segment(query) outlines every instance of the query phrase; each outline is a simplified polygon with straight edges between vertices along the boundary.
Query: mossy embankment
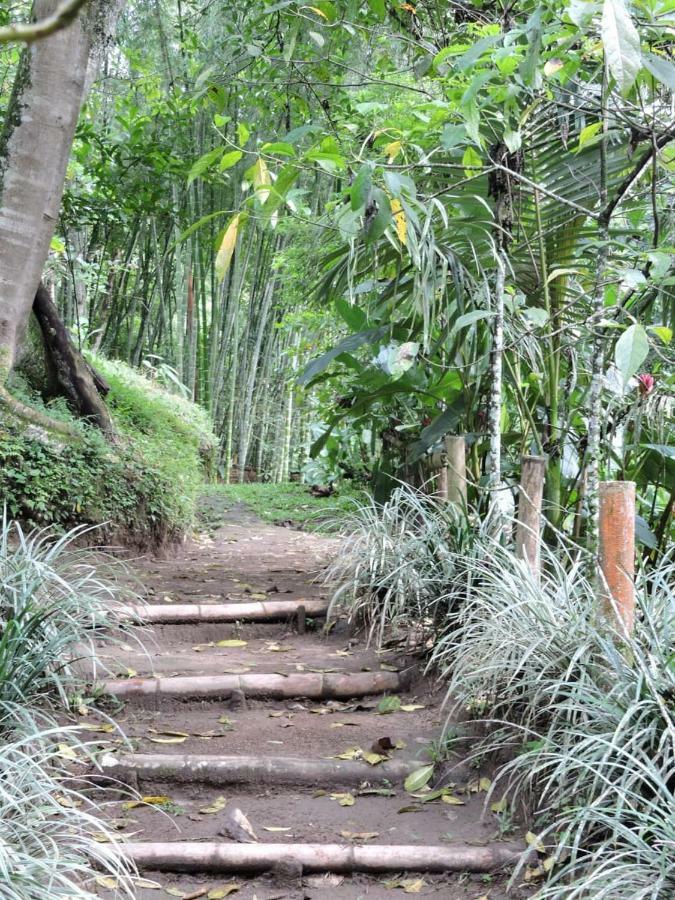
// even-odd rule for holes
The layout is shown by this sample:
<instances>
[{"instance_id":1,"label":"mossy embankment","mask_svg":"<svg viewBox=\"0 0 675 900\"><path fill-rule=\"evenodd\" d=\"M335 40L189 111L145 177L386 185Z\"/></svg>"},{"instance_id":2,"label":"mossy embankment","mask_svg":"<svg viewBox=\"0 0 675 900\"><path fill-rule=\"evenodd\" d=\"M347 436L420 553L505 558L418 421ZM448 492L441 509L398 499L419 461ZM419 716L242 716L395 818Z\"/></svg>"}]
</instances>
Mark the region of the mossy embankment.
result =
<instances>
[{"instance_id":1,"label":"mossy embankment","mask_svg":"<svg viewBox=\"0 0 675 900\"><path fill-rule=\"evenodd\" d=\"M96 539L156 547L179 538L192 523L197 493L210 474L215 454L216 440L206 411L120 362L97 357L90 360L111 387L106 399L120 440L114 447L95 429L73 418L61 399L45 405L18 375L12 382L12 393L53 417L67 420L78 430L75 439L52 438L15 422L0 420L0 500L9 516L31 525L55 525L65 529L84 522L99 526Z\"/></svg>"}]
</instances>

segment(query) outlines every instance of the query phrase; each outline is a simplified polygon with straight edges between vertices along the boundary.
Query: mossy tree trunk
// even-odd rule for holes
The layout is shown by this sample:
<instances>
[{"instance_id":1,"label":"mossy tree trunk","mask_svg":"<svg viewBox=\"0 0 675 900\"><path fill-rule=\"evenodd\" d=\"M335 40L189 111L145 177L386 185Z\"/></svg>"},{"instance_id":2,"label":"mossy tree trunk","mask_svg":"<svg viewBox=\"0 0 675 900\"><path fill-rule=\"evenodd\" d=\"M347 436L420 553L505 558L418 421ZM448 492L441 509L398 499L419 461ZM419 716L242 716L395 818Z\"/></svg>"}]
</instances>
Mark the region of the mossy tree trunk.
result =
<instances>
[{"instance_id":1,"label":"mossy tree trunk","mask_svg":"<svg viewBox=\"0 0 675 900\"><path fill-rule=\"evenodd\" d=\"M91 62L105 44L122 5L121 0L90 0L82 14L69 26L26 47L23 51L0 141L0 402L14 414L26 419L35 420L29 408L17 403L7 392L6 381L17 359L20 344L25 333L59 214L67 166L80 109L92 76ZM36 19L45 19L58 8L58 0L35 0L33 12ZM41 415L39 424L46 427L52 424Z\"/></svg>"}]
</instances>

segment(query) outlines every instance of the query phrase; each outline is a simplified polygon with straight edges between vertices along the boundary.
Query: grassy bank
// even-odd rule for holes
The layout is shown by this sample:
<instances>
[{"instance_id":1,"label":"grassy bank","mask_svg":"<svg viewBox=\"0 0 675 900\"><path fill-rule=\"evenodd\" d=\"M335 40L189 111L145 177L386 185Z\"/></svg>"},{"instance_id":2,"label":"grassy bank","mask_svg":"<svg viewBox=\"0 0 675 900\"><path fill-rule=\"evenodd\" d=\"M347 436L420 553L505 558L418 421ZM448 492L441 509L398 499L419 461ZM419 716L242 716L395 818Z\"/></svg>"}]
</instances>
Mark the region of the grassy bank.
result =
<instances>
[{"instance_id":1,"label":"grassy bank","mask_svg":"<svg viewBox=\"0 0 675 900\"><path fill-rule=\"evenodd\" d=\"M0 423L0 496L9 516L30 525L53 525L64 530L80 523L100 525L102 539L157 546L179 536L192 523L197 493L212 465L216 444L207 414L196 405L168 391L122 363L96 358L93 363L111 387L107 399L120 440L116 447L108 444L96 430L73 418L61 400L45 407L39 396L18 379L12 389L26 401L54 417L67 420L78 429L79 438L71 441L51 440L13 422Z\"/></svg>"}]
</instances>

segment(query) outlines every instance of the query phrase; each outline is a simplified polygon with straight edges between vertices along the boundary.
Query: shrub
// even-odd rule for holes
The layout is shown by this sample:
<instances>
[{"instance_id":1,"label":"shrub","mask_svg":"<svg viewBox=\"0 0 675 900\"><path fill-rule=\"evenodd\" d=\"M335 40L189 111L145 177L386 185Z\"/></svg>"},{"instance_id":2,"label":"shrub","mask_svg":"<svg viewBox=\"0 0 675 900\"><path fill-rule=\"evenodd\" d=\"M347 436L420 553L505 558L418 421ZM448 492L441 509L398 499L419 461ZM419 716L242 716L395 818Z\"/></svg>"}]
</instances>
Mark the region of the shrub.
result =
<instances>
[{"instance_id":1,"label":"shrub","mask_svg":"<svg viewBox=\"0 0 675 900\"><path fill-rule=\"evenodd\" d=\"M0 535L0 880L2 897L8 900L42 900L46 897L95 898L94 878L101 873L114 877L125 896L133 897L132 869L100 843L101 834L113 841L92 798L72 790L73 776L65 761L75 755L93 758L93 749L79 739L79 729L56 727L52 715L76 699L81 707L85 683L77 661L85 656L96 661L95 643L128 639L117 612L122 593L113 570L118 564L73 545L84 531L83 527L57 539L52 530L44 529L27 534L4 518Z\"/></svg>"},{"instance_id":2,"label":"shrub","mask_svg":"<svg viewBox=\"0 0 675 900\"><path fill-rule=\"evenodd\" d=\"M449 614L462 599L464 592L464 560L470 558L480 540L481 531L471 528L466 515L452 504L439 501L403 483L393 491L389 499L381 504L366 495L362 502L354 501L354 512L343 519L344 542L326 576L326 582L337 584L331 606L342 605L354 617L363 621L368 629L370 639L380 646L388 635L407 632L412 624L416 625L418 641L430 639L443 629Z\"/></svg>"},{"instance_id":3,"label":"shrub","mask_svg":"<svg viewBox=\"0 0 675 900\"><path fill-rule=\"evenodd\" d=\"M491 561L473 561L471 597L455 618L457 629L440 643L434 657L449 679L449 695L455 703L474 712L486 726L475 751L510 756L495 778L495 789L504 789L512 799L524 799L537 818L542 838L555 846L548 882L539 896L554 898L667 898L675 893L675 870L671 867L675 835L675 668L672 663L675 628L675 566L668 560L638 583L639 617L633 637L617 633L597 613L596 591L572 560L545 553L545 574L537 585L526 567L509 552L495 546Z\"/></svg>"}]
</instances>

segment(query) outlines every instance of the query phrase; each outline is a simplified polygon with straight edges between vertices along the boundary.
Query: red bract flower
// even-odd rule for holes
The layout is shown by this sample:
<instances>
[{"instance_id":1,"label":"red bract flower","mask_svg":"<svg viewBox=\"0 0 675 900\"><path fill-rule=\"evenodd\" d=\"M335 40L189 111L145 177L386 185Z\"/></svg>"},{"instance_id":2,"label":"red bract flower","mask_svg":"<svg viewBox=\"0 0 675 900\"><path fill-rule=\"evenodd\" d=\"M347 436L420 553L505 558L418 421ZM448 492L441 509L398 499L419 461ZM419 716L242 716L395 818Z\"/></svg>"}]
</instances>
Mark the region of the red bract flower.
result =
<instances>
[{"instance_id":1,"label":"red bract flower","mask_svg":"<svg viewBox=\"0 0 675 900\"><path fill-rule=\"evenodd\" d=\"M655 378L650 374L645 373L637 376L638 386L639 392L643 395L649 394L653 391L655 384Z\"/></svg>"}]
</instances>

